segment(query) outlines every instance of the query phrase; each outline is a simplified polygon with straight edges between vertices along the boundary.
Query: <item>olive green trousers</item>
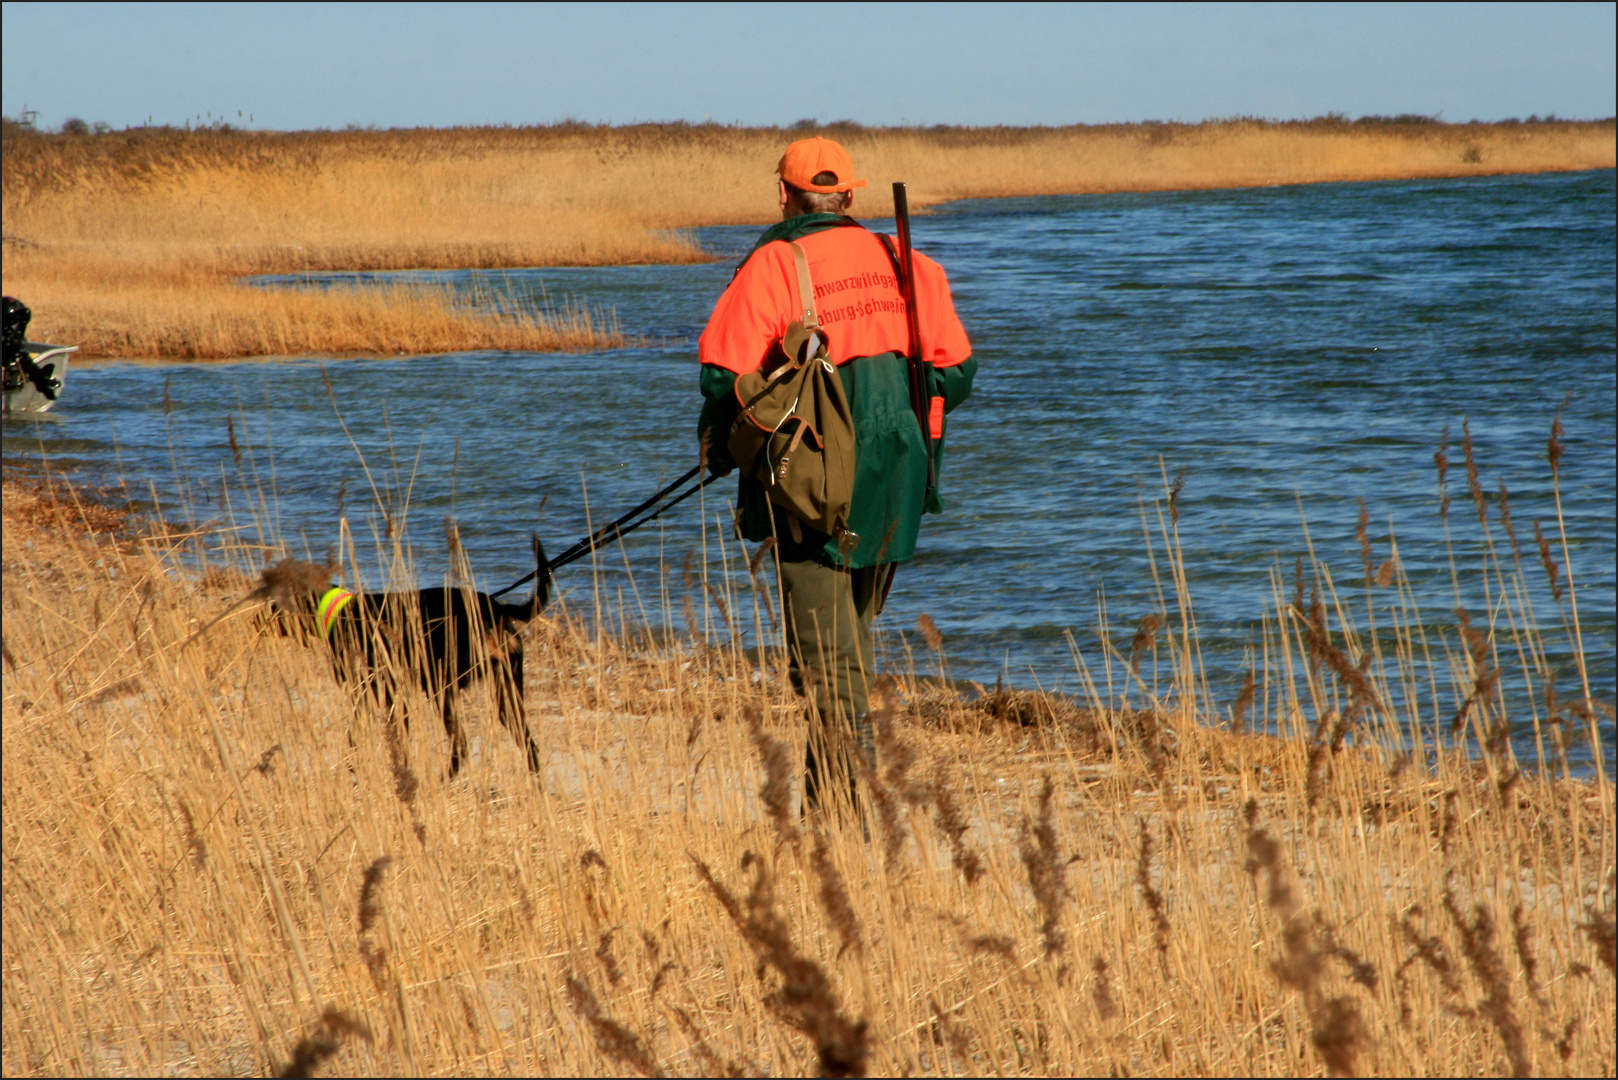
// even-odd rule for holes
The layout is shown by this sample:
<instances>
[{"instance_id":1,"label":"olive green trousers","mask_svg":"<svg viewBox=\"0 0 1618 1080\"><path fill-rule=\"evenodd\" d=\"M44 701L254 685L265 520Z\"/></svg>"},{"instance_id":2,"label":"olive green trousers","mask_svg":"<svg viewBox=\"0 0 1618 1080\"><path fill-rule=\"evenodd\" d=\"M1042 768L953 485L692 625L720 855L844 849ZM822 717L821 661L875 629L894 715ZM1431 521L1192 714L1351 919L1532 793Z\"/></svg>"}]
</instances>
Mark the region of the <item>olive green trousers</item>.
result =
<instances>
[{"instance_id":1,"label":"olive green trousers","mask_svg":"<svg viewBox=\"0 0 1618 1080\"><path fill-rule=\"evenodd\" d=\"M845 790L852 805L858 804L853 755L856 751L870 768L875 769L875 737L869 714L869 692L876 675L872 625L880 610L895 563L851 570L834 568L810 560L782 561L778 564L789 655L789 675L794 689L806 699L809 724L804 777L804 803L806 812L823 807L831 791Z\"/></svg>"}]
</instances>

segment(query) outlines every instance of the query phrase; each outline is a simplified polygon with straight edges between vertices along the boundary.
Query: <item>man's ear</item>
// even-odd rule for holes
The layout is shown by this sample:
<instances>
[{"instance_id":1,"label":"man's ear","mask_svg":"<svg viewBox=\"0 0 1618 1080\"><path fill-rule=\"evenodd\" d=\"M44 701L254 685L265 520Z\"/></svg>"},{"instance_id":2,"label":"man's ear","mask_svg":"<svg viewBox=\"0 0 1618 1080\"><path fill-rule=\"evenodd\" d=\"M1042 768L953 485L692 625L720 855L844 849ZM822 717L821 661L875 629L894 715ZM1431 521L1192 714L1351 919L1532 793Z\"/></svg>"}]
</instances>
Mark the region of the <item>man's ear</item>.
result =
<instances>
[{"instance_id":1,"label":"man's ear","mask_svg":"<svg viewBox=\"0 0 1618 1080\"><path fill-rule=\"evenodd\" d=\"M778 179L777 183L778 191L778 205L784 215L789 203L789 197L786 186L783 180Z\"/></svg>"}]
</instances>

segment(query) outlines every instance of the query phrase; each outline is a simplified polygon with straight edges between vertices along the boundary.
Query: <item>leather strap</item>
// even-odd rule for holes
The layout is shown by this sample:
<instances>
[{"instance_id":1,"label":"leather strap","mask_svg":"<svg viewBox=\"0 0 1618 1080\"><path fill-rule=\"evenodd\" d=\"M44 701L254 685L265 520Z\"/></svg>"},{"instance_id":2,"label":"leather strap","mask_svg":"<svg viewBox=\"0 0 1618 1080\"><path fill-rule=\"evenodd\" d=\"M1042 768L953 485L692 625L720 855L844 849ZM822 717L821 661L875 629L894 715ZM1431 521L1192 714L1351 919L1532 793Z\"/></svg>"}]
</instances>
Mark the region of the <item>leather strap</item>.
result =
<instances>
[{"instance_id":1,"label":"leather strap","mask_svg":"<svg viewBox=\"0 0 1618 1080\"><path fill-rule=\"evenodd\" d=\"M789 241L796 267L800 292L800 298L803 308L803 326L809 330L818 330L820 326L816 307L813 287L805 252L796 241Z\"/></svg>"},{"instance_id":2,"label":"leather strap","mask_svg":"<svg viewBox=\"0 0 1618 1080\"><path fill-rule=\"evenodd\" d=\"M786 455L795 452L804 439L805 435L809 430L809 426L807 422L800 422L798 428L790 442L783 456L783 460Z\"/></svg>"}]
</instances>

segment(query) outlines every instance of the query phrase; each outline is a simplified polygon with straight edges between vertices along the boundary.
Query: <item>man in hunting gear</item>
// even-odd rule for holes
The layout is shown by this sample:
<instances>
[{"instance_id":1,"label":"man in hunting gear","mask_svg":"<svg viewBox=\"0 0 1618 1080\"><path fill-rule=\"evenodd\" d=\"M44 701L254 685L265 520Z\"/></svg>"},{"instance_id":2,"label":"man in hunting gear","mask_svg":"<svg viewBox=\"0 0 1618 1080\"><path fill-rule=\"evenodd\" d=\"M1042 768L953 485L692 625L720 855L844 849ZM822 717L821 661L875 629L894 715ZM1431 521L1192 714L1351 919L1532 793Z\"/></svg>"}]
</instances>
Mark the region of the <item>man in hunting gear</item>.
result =
<instances>
[{"instance_id":1,"label":"man in hunting gear","mask_svg":"<svg viewBox=\"0 0 1618 1080\"><path fill-rule=\"evenodd\" d=\"M766 230L738 268L699 340L702 410L698 431L708 469L721 475L738 467L729 442L740 410L738 378L750 387L787 360L781 343L792 325L794 348L804 337L795 320L818 321L826 360L836 367L853 426L853 486L844 529L836 536L817 530L769 497L757 471L743 461L738 500L740 529L749 542L775 541L793 687L806 698L810 726L804 781L805 811L830 807L839 788L855 799L853 749L875 768L875 741L867 703L874 674L872 623L883 602L896 564L913 557L922 514L941 512L944 504L929 483L927 424L935 469L941 465L946 414L969 396L976 366L941 266L918 252L912 256L919 342L912 346L896 253L885 241L847 216L864 179L855 179L851 157L839 143L818 136L790 144L778 165L778 197L783 221ZM912 395L910 354L915 347L931 365L918 404ZM801 295L804 278L812 282L813 304Z\"/></svg>"}]
</instances>

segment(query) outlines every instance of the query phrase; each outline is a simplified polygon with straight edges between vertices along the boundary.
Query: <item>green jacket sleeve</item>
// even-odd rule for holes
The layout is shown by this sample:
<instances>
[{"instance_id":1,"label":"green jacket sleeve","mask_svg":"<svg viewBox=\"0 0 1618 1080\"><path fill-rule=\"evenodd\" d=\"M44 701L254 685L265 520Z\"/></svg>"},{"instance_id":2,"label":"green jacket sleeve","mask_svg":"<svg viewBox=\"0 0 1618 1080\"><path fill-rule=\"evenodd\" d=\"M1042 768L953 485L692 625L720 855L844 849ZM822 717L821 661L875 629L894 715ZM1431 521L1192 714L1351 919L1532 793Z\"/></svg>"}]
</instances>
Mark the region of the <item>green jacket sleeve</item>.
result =
<instances>
[{"instance_id":1,"label":"green jacket sleeve","mask_svg":"<svg viewBox=\"0 0 1618 1080\"><path fill-rule=\"evenodd\" d=\"M937 390L945 399L945 413L952 411L970 396L978 364L976 357L970 357L960 364L934 370L937 381Z\"/></svg>"},{"instance_id":2,"label":"green jacket sleeve","mask_svg":"<svg viewBox=\"0 0 1618 1080\"><path fill-rule=\"evenodd\" d=\"M699 444L706 448L706 460L709 471L722 476L738 467L727 449L728 436L735 419L737 408L734 392L736 373L716 365L703 364L700 373L700 387L704 402L698 425Z\"/></svg>"}]
</instances>

